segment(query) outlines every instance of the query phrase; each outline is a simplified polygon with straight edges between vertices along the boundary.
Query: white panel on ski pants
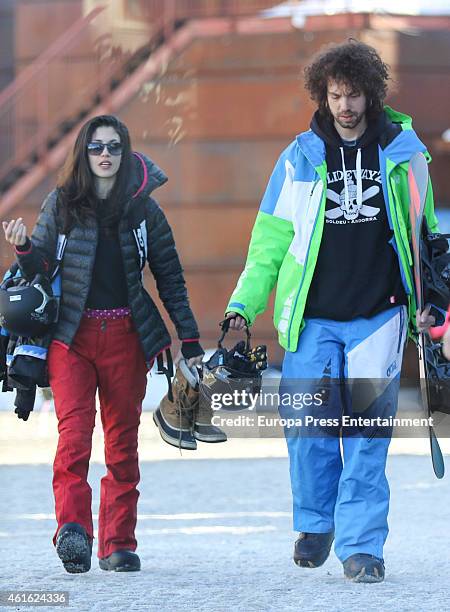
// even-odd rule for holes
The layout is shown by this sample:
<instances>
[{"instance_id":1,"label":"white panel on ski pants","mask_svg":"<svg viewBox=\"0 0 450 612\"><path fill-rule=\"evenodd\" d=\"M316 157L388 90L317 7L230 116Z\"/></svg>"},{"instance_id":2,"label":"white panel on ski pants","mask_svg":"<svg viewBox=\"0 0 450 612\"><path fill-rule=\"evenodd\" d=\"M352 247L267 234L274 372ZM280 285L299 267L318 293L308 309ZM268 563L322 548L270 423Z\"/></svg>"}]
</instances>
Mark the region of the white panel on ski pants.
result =
<instances>
[{"instance_id":1,"label":"white panel on ski pants","mask_svg":"<svg viewBox=\"0 0 450 612\"><path fill-rule=\"evenodd\" d=\"M293 500L293 530L316 533L335 531L335 553L342 562L355 553L366 553L382 558L384 545L388 532L389 487L385 474L386 459L392 430L374 427L364 430L346 429L343 436L340 426L324 428L316 425L285 429L290 461L290 472ZM283 364L280 393L300 392L314 394L319 392L322 398L308 407L279 406L280 415L287 418L307 416L321 418L339 418L344 414L354 417L394 416L396 412L403 352L407 329L406 306L396 306L368 319L358 318L347 323L323 319L307 319L296 352L286 352Z\"/></svg>"}]
</instances>

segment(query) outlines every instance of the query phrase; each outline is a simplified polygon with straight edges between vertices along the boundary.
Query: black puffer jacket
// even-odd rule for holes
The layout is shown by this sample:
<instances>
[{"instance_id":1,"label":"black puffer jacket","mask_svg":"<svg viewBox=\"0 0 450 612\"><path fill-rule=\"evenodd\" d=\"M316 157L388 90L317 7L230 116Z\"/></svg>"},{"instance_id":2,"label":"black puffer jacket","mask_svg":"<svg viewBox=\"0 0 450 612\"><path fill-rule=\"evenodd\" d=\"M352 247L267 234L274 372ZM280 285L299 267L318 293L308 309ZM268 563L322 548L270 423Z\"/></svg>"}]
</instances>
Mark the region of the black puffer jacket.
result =
<instances>
[{"instance_id":1,"label":"black puffer jacket","mask_svg":"<svg viewBox=\"0 0 450 612\"><path fill-rule=\"evenodd\" d=\"M158 310L150 296L143 286L140 265L140 257L135 236L143 238L142 246L152 273L156 280L159 295L175 326L180 340L199 338L197 325L189 305L183 273L176 250L172 233L163 212L155 200L149 197L152 191L167 181L165 174L148 158L141 154L134 154L133 171L130 179L127 198L119 224L119 238L127 284L130 308L147 363L171 344L171 338ZM53 338L70 346L79 326L89 292L97 247L98 233L97 220L91 219L84 226L78 225L73 228L67 238L61 270L61 304L59 318ZM57 190L53 190L46 198L31 237L31 248L23 253L17 252L17 259L24 276L31 280L36 273L51 271L54 264L59 231L57 208Z\"/></svg>"}]
</instances>

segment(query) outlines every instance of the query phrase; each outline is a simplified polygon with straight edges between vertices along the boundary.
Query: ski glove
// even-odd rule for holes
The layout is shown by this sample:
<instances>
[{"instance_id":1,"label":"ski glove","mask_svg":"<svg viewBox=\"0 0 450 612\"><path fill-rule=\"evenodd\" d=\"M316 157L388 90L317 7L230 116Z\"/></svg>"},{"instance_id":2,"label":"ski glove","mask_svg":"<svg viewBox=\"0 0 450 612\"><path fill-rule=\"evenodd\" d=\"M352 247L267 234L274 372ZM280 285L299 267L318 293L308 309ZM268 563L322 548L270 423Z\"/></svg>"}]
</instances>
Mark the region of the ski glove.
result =
<instances>
[{"instance_id":1,"label":"ski glove","mask_svg":"<svg viewBox=\"0 0 450 612\"><path fill-rule=\"evenodd\" d=\"M32 389L17 389L16 394L14 405L16 406L15 411L19 419L27 421L31 412L34 406L36 391L35 385Z\"/></svg>"},{"instance_id":2,"label":"ski glove","mask_svg":"<svg viewBox=\"0 0 450 612\"><path fill-rule=\"evenodd\" d=\"M203 355L204 351L198 341L194 341L192 342L182 342L181 351L182 354L185 359L189 359Z\"/></svg>"}]
</instances>

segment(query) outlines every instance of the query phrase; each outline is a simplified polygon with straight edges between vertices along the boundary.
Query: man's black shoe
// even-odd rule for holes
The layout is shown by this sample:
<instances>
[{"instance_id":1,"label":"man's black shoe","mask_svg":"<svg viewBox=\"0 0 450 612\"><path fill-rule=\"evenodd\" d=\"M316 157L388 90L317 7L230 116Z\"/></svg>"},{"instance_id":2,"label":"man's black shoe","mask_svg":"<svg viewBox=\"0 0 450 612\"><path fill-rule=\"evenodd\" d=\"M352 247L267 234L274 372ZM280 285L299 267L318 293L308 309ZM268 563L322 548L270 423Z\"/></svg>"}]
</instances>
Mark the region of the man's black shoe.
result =
<instances>
[{"instance_id":1,"label":"man's black shoe","mask_svg":"<svg viewBox=\"0 0 450 612\"><path fill-rule=\"evenodd\" d=\"M134 552L127 550L119 550L114 552L109 556L99 560L99 565L102 570L109 571L123 572L138 571L142 568L141 567L139 556Z\"/></svg>"},{"instance_id":2,"label":"man's black shoe","mask_svg":"<svg viewBox=\"0 0 450 612\"><path fill-rule=\"evenodd\" d=\"M89 571L91 567L92 541L90 541L84 528L79 523L66 523L59 529L56 540L56 551L64 566L65 570L69 573L84 573Z\"/></svg>"},{"instance_id":3,"label":"man's black shoe","mask_svg":"<svg viewBox=\"0 0 450 612\"><path fill-rule=\"evenodd\" d=\"M293 560L299 567L314 568L320 567L325 562L329 555L334 538L334 531L323 533L314 533L300 532L297 540L295 543Z\"/></svg>"},{"instance_id":4,"label":"man's black shoe","mask_svg":"<svg viewBox=\"0 0 450 612\"><path fill-rule=\"evenodd\" d=\"M351 556L343 562L344 574L347 578L354 582L363 583L378 583L384 580L385 573L384 560L369 554L359 553Z\"/></svg>"}]
</instances>

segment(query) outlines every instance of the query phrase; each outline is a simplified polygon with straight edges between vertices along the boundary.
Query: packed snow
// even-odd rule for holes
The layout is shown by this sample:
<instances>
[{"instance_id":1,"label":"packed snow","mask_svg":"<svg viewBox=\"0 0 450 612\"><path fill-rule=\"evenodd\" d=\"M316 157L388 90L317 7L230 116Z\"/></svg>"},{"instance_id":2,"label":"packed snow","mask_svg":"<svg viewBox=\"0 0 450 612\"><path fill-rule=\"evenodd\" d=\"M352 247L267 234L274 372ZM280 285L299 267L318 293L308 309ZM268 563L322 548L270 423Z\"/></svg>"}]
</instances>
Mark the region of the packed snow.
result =
<instances>
[{"instance_id":1,"label":"packed snow","mask_svg":"<svg viewBox=\"0 0 450 612\"><path fill-rule=\"evenodd\" d=\"M69 608L78 612L102 610L227 611L294 611L312 612L360 610L441 611L449 608L450 540L448 527L450 489L446 480L438 481L433 477L428 456L390 456L389 469L392 495L389 538L385 549L386 582L374 585L354 584L344 579L341 565L333 554L322 568L312 570L297 568L290 559L295 535L291 530L291 504L287 458L204 459L193 460L185 456L167 461L142 462L137 536L143 571L136 573L107 573L100 570L94 556L92 569L88 574L74 575L66 574L50 542L55 527L51 486L51 464L1 465L0 528L1 551L0 589L69 591ZM104 471L103 465L94 462L89 473L94 495L94 513L98 508L99 480Z\"/></svg>"}]
</instances>

